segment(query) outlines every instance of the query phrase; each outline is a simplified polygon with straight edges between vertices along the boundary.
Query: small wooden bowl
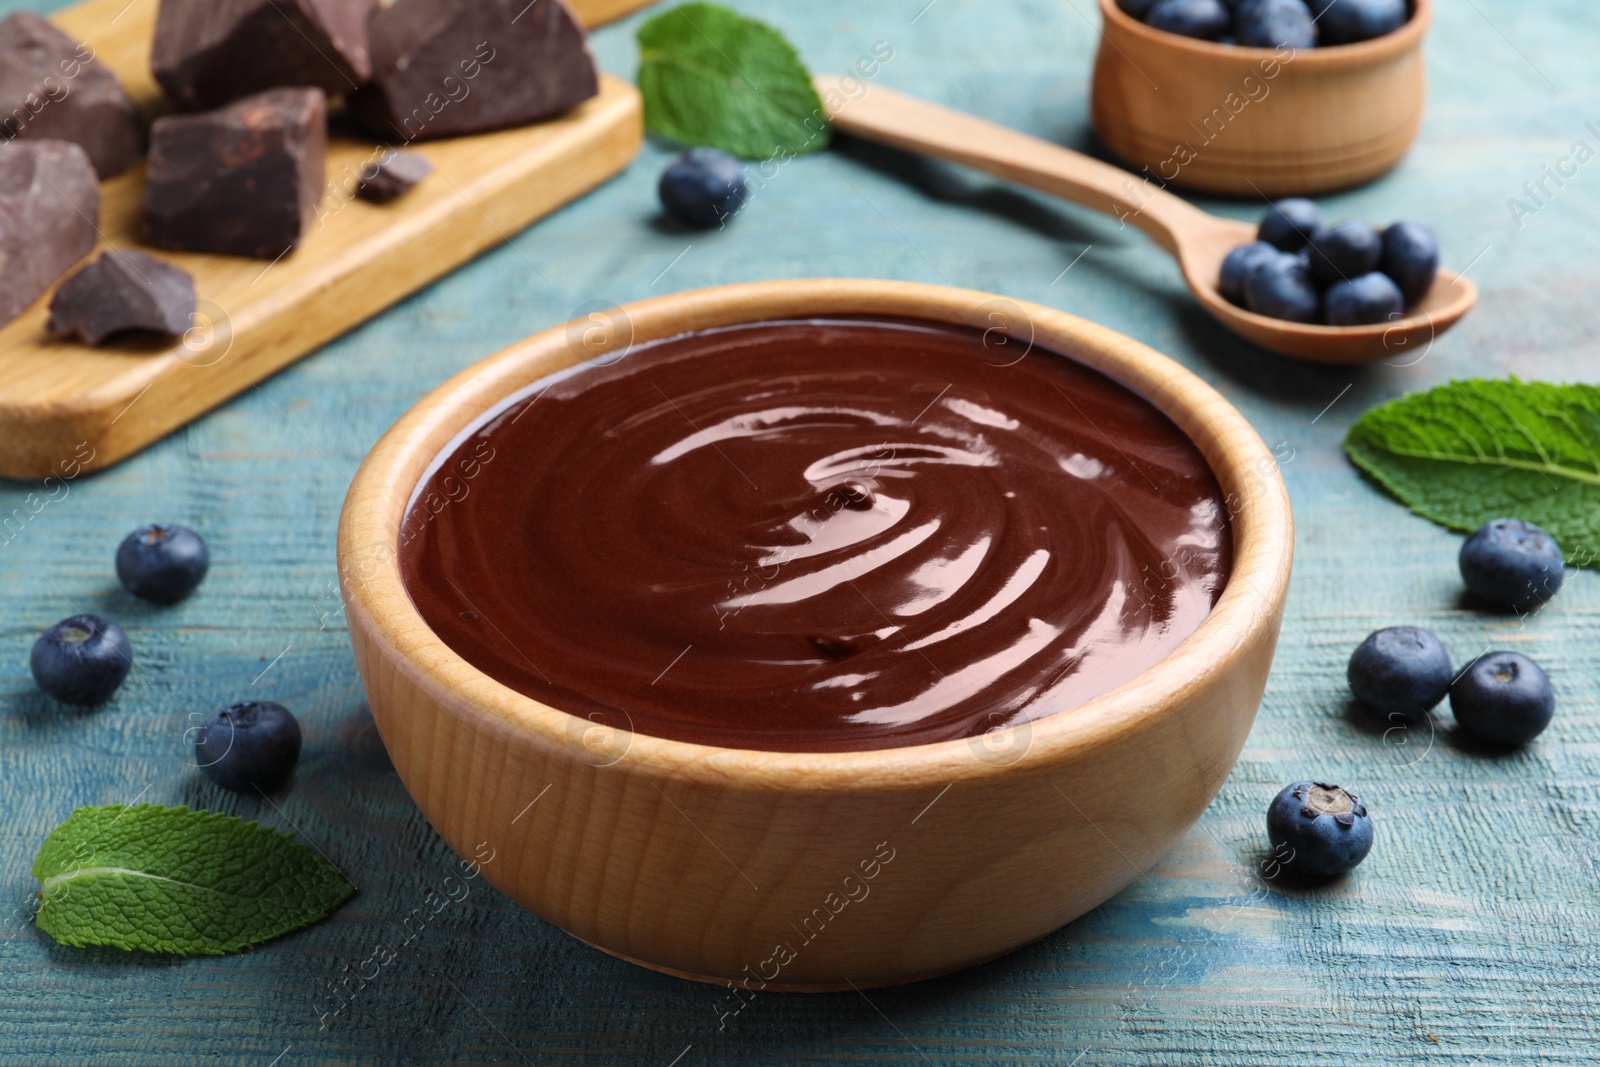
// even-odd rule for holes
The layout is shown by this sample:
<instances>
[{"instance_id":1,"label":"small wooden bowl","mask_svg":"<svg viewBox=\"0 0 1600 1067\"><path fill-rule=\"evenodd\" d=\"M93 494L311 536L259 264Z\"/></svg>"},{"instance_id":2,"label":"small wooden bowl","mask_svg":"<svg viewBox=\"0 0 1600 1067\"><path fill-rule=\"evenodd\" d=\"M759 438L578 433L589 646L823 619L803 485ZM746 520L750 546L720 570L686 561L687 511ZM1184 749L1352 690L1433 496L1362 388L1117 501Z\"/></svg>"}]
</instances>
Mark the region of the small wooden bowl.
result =
<instances>
[{"instance_id":1,"label":"small wooden bowl","mask_svg":"<svg viewBox=\"0 0 1600 1067\"><path fill-rule=\"evenodd\" d=\"M1117 333L1058 311L971 291L887 281L806 280L753 283L678 294L610 310L523 340L454 376L399 420L367 456L349 491L339 529L338 553L351 637L374 717L397 772L426 816L450 846L507 895L569 932L613 954L671 974L759 989L828 989L907 982L990 959L1039 938L1103 902L1157 861L1198 818L1232 767L1254 719L1273 655L1290 573L1292 537L1289 503L1272 456L1240 414L1205 383L1167 358ZM1065 353L1130 385L1169 415L1196 443L1216 471L1233 513L1236 562L1214 612L1173 653L1129 682L1072 710L973 739L879 751L818 754L719 749L661 739L577 718L518 693L479 672L432 634L406 594L395 558L402 515L429 463L484 412L551 372L646 341L729 324L824 314L877 314L1004 329L1012 339Z\"/></svg>"},{"instance_id":2,"label":"small wooden bowl","mask_svg":"<svg viewBox=\"0 0 1600 1067\"><path fill-rule=\"evenodd\" d=\"M1115 154L1160 184L1253 198L1319 194L1359 184L1390 170L1403 156L1419 132L1425 101L1423 39L1433 18L1433 0L1411 0L1411 19L1396 32L1359 44L1286 51L1215 44L1153 29L1123 12L1113 0L1100 0L1103 29L1092 82L1091 120L1097 134Z\"/></svg>"}]
</instances>

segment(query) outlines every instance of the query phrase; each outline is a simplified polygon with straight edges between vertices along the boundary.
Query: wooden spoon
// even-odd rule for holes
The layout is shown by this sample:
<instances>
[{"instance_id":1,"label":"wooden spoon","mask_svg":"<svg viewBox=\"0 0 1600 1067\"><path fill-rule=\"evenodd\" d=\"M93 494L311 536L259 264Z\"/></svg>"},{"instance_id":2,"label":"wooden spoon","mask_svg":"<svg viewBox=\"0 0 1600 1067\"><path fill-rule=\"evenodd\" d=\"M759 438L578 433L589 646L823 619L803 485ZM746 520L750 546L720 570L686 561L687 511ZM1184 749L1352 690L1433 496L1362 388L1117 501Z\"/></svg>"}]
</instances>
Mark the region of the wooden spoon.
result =
<instances>
[{"instance_id":1,"label":"wooden spoon","mask_svg":"<svg viewBox=\"0 0 1600 1067\"><path fill-rule=\"evenodd\" d=\"M1206 310L1227 328L1259 345L1290 357L1329 363L1357 363L1400 358L1412 361L1421 358L1434 338L1456 323L1477 301L1477 288L1466 278L1441 269L1430 291L1400 319L1374 326L1340 327L1295 323L1259 315L1229 302L1217 290L1221 261L1232 248L1256 239L1255 225L1209 215L1147 179L1038 138L854 78L822 76L814 80L836 130L901 149L946 159L1063 197L1140 228L1177 259L1190 289Z\"/></svg>"}]
</instances>

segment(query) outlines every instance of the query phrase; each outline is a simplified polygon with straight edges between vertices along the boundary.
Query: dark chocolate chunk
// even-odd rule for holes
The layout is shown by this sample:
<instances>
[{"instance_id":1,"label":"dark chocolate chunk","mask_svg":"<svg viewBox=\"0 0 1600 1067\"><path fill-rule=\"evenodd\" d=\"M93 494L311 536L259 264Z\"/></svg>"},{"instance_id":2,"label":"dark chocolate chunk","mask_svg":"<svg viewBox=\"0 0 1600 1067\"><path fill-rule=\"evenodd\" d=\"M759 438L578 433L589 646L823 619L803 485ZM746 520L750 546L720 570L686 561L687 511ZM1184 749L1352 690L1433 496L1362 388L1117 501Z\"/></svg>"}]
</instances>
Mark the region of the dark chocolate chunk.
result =
<instances>
[{"instance_id":1,"label":"dark chocolate chunk","mask_svg":"<svg viewBox=\"0 0 1600 1067\"><path fill-rule=\"evenodd\" d=\"M151 244L174 249L275 259L296 246L315 213L325 182L326 98L319 88L272 89L209 113L165 116L153 123L144 202L145 237Z\"/></svg>"},{"instance_id":2,"label":"dark chocolate chunk","mask_svg":"<svg viewBox=\"0 0 1600 1067\"><path fill-rule=\"evenodd\" d=\"M144 152L144 130L138 111L116 75L95 60L93 51L32 12L20 11L0 20L0 139L48 139L74 142L85 149L100 178L110 177L131 167Z\"/></svg>"},{"instance_id":3,"label":"dark chocolate chunk","mask_svg":"<svg viewBox=\"0 0 1600 1067\"><path fill-rule=\"evenodd\" d=\"M373 203L387 203L407 192L434 170L431 161L418 153L385 149L380 156L364 165L358 177L356 195Z\"/></svg>"},{"instance_id":4,"label":"dark chocolate chunk","mask_svg":"<svg viewBox=\"0 0 1600 1067\"><path fill-rule=\"evenodd\" d=\"M377 0L161 0L152 53L152 73L177 109L187 111L212 108L274 87L315 86L330 94L352 92L371 77L371 65L367 44L367 19Z\"/></svg>"},{"instance_id":5,"label":"dark chocolate chunk","mask_svg":"<svg viewBox=\"0 0 1600 1067\"><path fill-rule=\"evenodd\" d=\"M100 188L94 168L84 149L67 141L16 141L0 146L0 323L10 322L96 245Z\"/></svg>"},{"instance_id":6,"label":"dark chocolate chunk","mask_svg":"<svg viewBox=\"0 0 1600 1067\"><path fill-rule=\"evenodd\" d=\"M188 272L145 253L134 251L109 251L65 280L52 299L46 330L54 339L77 335L90 345L98 345L113 334L134 330L180 335L189 327L196 304L194 280Z\"/></svg>"},{"instance_id":7,"label":"dark chocolate chunk","mask_svg":"<svg viewBox=\"0 0 1600 1067\"><path fill-rule=\"evenodd\" d=\"M370 22L373 82L351 98L358 115L374 134L401 142L488 130L527 123L563 112L598 93L598 79L584 29L564 0L400 0L376 11Z\"/></svg>"}]
</instances>

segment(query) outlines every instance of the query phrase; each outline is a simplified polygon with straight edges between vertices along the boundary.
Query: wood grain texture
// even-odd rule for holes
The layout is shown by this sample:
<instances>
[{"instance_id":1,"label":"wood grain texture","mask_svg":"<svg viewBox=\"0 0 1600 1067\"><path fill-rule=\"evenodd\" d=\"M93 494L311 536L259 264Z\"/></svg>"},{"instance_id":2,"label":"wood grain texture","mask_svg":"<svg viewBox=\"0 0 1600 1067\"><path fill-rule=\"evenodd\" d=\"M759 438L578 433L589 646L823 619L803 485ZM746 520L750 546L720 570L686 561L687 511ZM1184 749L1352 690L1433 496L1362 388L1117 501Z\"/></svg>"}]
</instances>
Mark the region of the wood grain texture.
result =
<instances>
[{"instance_id":1,"label":"wood grain texture","mask_svg":"<svg viewBox=\"0 0 1600 1067\"><path fill-rule=\"evenodd\" d=\"M1290 357L1328 363L1365 363L1402 357L1425 348L1460 320L1477 302L1477 289L1469 279L1442 268L1429 291L1399 319L1369 326L1339 327L1283 321L1249 311L1224 298L1218 290L1221 264L1231 250L1256 239L1256 225L1208 215L1151 181L1133 179L1123 170L1037 138L891 90L868 87L859 80L820 75L816 84L837 129L900 149L937 156L1062 196L1138 227L1178 260L1190 289L1205 310L1230 330L1264 347Z\"/></svg>"},{"instance_id":2,"label":"wood grain texture","mask_svg":"<svg viewBox=\"0 0 1600 1067\"><path fill-rule=\"evenodd\" d=\"M251 385L608 178L633 158L642 137L639 99L631 84L608 77L597 96L556 120L488 134L423 142L411 148L432 160L436 170L411 193L388 205L375 205L353 198L356 177L381 146L352 136L332 136L327 155L328 187L302 246L275 262L228 256L160 252L161 256L195 275L198 303L193 328L177 340L131 341L96 349L76 342L52 342L43 332L50 292L0 330L0 474L37 477L108 466ZM160 105L147 62L156 5L152 0L94 0L60 14L59 24L88 43L149 111ZM98 254L105 249L135 247L141 238L143 166L103 183Z\"/></svg>"},{"instance_id":3,"label":"wood grain texture","mask_svg":"<svg viewBox=\"0 0 1600 1067\"><path fill-rule=\"evenodd\" d=\"M1270 453L1244 420L1212 388L1146 346L1059 311L969 290L861 280L795 280L693 291L624 306L607 313L601 336L559 325L468 368L425 398L379 441L353 481L339 529L339 563L348 623L375 721L402 781L441 835L467 860L482 841L499 857L484 873L497 888L581 939L662 970L759 989L840 989L906 982L985 961L1037 939L1104 901L1170 848L1210 801L1243 744L1266 681L1289 579L1293 535L1288 503ZM418 483L443 448L507 398L583 359L616 360L638 343L739 323L840 314L885 315L1007 331L1013 342L1065 353L1139 391L1188 433L1216 472L1234 523L1235 559L1227 588L1201 627L1155 667L1075 709L970 740L871 752L783 753L722 749L671 741L565 714L483 675L437 638L414 607L399 575L400 532ZM518 819L536 794L559 816ZM1150 776L1169 784L1159 795L1135 788ZM1063 802L1084 816L1063 828ZM1116 825L1120 846L1096 829ZM509 554L507 566L539 565Z\"/></svg>"},{"instance_id":4,"label":"wood grain texture","mask_svg":"<svg viewBox=\"0 0 1600 1067\"><path fill-rule=\"evenodd\" d=\"M1123 12L1114 0L1099 0L1104 29L1093 75L1092 114L1095 132L1116 155L1163 182L1189 189L1240 196L1316 196L1358 184L1390 170L1413 144L1422 123L1426 92L1423 40L1433 20L1433 0L1412 0L1412 18L1397 32L1373 40L1340 47L1278 50L1219 45L1153 29Z\"/></svg>"},{"instance_id":5,"label":"wood grain texture","mask_svg":"<svg viewBox=\"0 0 1600 1067\"><path fill-rule=\"evenodd\" d=\"M1592 1062L1600 993L1593 969L1600 907L1600 573L1577 572L1545 611L1523 625L1464 606L1453 560L1462 540L1385 499L1339 454L1339 440L1366 406L1461 375L1600 381L1599 158L1537 206L1522 190L1600 125L1600 29L1590 0L1476 0L1439 5L1429 41L1429 110L1414 150L1382 180L1323 201L1330 217L1425 221L1482 291L1479 307L1426 353L1353 369L1288 362L1235 337L1197 308L1171 258L1133 228L1038 192L857 141L762 171L749 207L722 232L687 232L660 218L654 187L674 148L649 142L624 174L115 468L53 488L0 480L0 823L0 1065L135 1067L451 1064L557 1067L924 1067L1272 1067L1305 1062L1354 1067L1575 1067ZM1117 896L1059 932L993 963L911 987L837 994L743 996L645 971L582 944L477 879L469 884L388 763L364 700L336 590L335 524L353 473L379 436L428 391L485 355L591 308L728 282L809 275L869 275L995 291L1090 318L1168 354L1221 391L1272 448L1295 507L1297 553L1281 638L1261 708L1238 763L1193 831ZM352 876L361 892L329 920L240 957L179 961L60 950L26 919L38 843L76 806L138 800L221 809L301 834ZM894 2L739 0L739 8L782 28L814 71L850 70L882 40L895 54L872 81L1080 150L1095 151L1087 107L1098 20L1087 2L1021 4ZM1488 645L1523 650L1549 669L1560 698L1554 725L1522 754L1494 758L1457 742L1445 711L1432 728L1391 735L1349 706L1342 672L1350 652L1371 629L1403 622L1429 626L1460 660ZM1318 892L1261 880L1266 804L1285 783L1326 775L1358 791L1377 819L1377 845L1350 878ZM262 695L287 703L303 721L306 747L293 787L269 801L212 788L188 762L184 730L229 700ZM36 695L25 664L34 636L76 606L108 613L128 628L140 669L111 704L88 714L59 709ZM157 610L120 593L111 570L115 543L137 524L160 516L196 525L211 542L213 571L191 601ZM638 15L593 35L603 69L631 77ZM1254 221L1261 203L1202 200L1207 212ZM364 985L358 973L381 942L398 954ZM1511 196L1535 213L1512 219Z\"/></svg>"}]
</instances>

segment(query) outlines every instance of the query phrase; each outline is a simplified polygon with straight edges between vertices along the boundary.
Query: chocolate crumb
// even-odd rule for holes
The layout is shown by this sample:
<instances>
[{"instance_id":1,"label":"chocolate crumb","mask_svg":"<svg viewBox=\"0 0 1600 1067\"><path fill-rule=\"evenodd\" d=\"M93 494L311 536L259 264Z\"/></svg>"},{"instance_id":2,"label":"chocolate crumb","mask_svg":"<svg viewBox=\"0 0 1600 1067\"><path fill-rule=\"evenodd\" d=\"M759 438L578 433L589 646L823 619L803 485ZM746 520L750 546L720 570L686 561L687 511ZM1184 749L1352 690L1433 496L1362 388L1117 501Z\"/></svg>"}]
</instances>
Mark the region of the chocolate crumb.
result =
<instances>
[{"instance_id":1,"label":"chocolate crumb","mask_svg":"<svg viewBox=\"0 0 1600 1067\"><path fill-rule=\"evenodd\" d=\"M356 196L373 203L387 203L409 191L435 169L430 160L418 153L401 151L392 151L364 166L357 180Z\"/></svg>"}]
</instances>

